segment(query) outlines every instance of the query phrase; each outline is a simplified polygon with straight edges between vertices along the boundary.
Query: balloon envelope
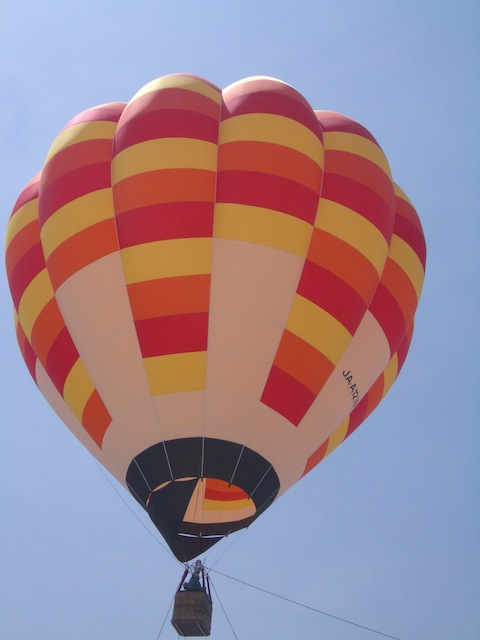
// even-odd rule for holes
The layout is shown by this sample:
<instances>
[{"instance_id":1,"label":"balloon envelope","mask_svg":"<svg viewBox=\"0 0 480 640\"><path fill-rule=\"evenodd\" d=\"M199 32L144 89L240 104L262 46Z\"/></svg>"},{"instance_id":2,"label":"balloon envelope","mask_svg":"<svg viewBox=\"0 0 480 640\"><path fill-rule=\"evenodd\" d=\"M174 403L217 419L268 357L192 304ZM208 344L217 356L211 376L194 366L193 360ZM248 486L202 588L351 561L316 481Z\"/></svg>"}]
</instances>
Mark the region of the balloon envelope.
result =
<instances>
[{"instance_id":1,"label":"balloon envelope","mask_svg":"<svg viewBox=\"0 0 480 640\"><path fill-rule=\"evenodd\" d=\"M231 532L249 525L276 499L342 442L374 410L394 381L407 355L425 269L425 245L419 218L404 193L393 183L387 159L369 131L341 114L314 110L293 87L272 78L254 77L237 82L223 91L204 79L184 74L161 77L142 88L129 103L105 104L77 115L55 139L40 173L25 187L14 208L7 231L6 264L15 310L17 338L28 369L45 398L75 435L144 507L178 559L191 559Z\"/></svg>"}]
</instances>

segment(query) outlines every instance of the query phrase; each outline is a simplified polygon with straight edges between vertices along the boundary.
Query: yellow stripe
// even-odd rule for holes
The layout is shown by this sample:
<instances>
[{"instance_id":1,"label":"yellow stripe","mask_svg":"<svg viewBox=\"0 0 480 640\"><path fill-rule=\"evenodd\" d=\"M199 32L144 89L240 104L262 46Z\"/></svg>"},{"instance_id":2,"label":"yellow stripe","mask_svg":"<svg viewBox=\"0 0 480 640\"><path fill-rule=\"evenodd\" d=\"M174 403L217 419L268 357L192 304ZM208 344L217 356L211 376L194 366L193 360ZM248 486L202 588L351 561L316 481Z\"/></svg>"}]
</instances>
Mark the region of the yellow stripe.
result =
<instances>
[{"instance_id":1,"label":"yellow stripe","mask_svg":"<svg viewBox=\"0 0 480 640\"><path fill-rule=\"evenodd\" d=\"M186 138L162 138L142 142L128 147L113 158L112 165L112 181L113 185L128 177L146 172L163 169L182 168L202 169L216 171L217 155L217 145L206 141Z\"/></svg>"},{"instance_id":2,"label":"yellow stripe","mask_svg":"<svg viewBox=\"0 0 480 640\"><path fill-rule=\"evenodd\" d=\"M276 248L301 256L306 256L312 233L312 226L308 223L293 216L269 209L254 206L224 203L215 205L215 214L214 237L245 241Z\"/></svg>"},{"instance_id":3,"label":"yellow stripe","mask_svg":"<svg viewBox=\"0 0 480 640\"><path fill-rule=\"evenodd\" d=\"M333 316L310 301L297 294L292 305L290 315L286 324L286 329L290 331L310 344L328 358L332 363L336 364L340 358L352 337L346 328Z\"/></svg>"},{"instance_id":4,"label":"yellow stripe","mask_svg":"<svg viewBox=\"0 0 480 640\"><path fill-rule=\"evenodd\" d=\"M188 275L205 274L211 272L212 249L212 238L188 238L186 239L176 239L159 241L132 246L122 249L121 253L125 276L127 284L160 278Z\"/></svg>"},{"instance_id":5,"label":"yellow stripe","mask_svg":"<svg viewBox=\"0 0 480 640\"><path fill-rule=\"evenodd\" d=\"M54 141L47 155L45 162L46 163L55 155L65 148L77 143L97 139L113 139L116 130L117 122L99 121L97 122L89 122L76 124L61 132Z\"/></svg>"},{"instance_id":6,"label":"yellow stripe","mask_svg":"<svg viewBox=\"0 0 480 640\"><path fill-rule=\"evenodd\" d=\"M75 363L66 378L63 391L64 400L78 420L82 423L82 417L85 406L94 389L93 383L80 357Z\"/></svg>"},{"instance_id":7,"label":"yellow stripe","mask_svg":"<svg viewBox=\"0 0 480 640\"><path fill-rule=\"evenodd\" d=\"M150 82L140 89L133 97L130 104L142 96L155 91L163 89L183 89L192 91L208 97L216 103L221 105L222 95L220 91L203 82L202 80L187 76L177 75L171 75L158 78Z\"/></svg>"},{"instance_id":8,"label":"yellow stripe","mask_svg":"<svg viewBox=\"0 0 480 640\"><path fill-rule=\"evenodd\" d=\"M414 208L410 200L401 187L400 187L395 183L393 183L394 191L395 195L400 198L406 202L414 209Z\"/></svg>"},{"instance_id":9,"label":"yellow stripe","mask_svg":"<svg viewBox=\"0 0 480 640\"><path fill-rule=\"evenodd\" d=\"M398 357L396 352L389 362L385 369L383 373L384 379L384 387L382 395L382 399L384 397L392 386L396 379L398 374Z\"/></svg>"},{"instance_id":10,"label":"yellow stripe","mask_svg":"<svg viewBox=\"0 0 480 640\"><path fill-rule=\"evenodd\" d=\"M368 220L354 211L338 203L322 198L315 222L315 226L341 239L363 254L372 264L380 276L383 271L388 252L388 244L381 232Z\"/></svg>"},{"instance_id":11,"label":"yellow stripe","mask_svg":"<svg viewBox=\"0 0 480 640\"><path fill-rule=\"evenodd\" d=\"M336 150L351 153L362 157L370 161L378 166L391 178L391 171L386 157L381 148L372 141L359 135L346 132L326 132L324 135L325 150Z\"/></svg>"},{"instance_id":12,"label":"yellow stripe","mask_svg":"<svg viewBox=\"0 0 480 640\"><path fill-rule=\"evenodd\" d=\"M19 304L18 313L19 320L30 342L33 327L40 313L54 296L52 285L46 268L37 274L27 287L23 294Z\"/></svg>"},{"instance_id":13,"label":"yellow stripe","mask_svg":"<svg viewBox=\"0 0 480 640\"><path fill-rule=\"evenodd\" d=\"M144 358L144 364L152 395L159 395L182 392L203 390L205 388L206 376L206 352L201 352L183 353Z\"/></svg>"},{"instance_id":14,"label":"yellow stripe","mask_svg":"<svg viewBox=\"0 0 480 640\"><path fill-rule=\"evenodd\" d=\"M253 501L247 498L245 499L232 501L228 500L223 501L219 500L204 499L203 504L204 510L209 511L219 511L246 510L255 512L254 504Z\"/></svg>"},{"instance_id":15,"label":"yellow stripe","mask_svg":"<svg viewBox=\"0 0 480 640\"><path fill-rule=\"evenodd\" d=\"M8 222L6 234L5 251L13 239L20 231L33 221L38 219L38 200L36 197L34 200L30 201L18 209Z\"/></svg>"},{"instance_id":16,"label":"yellow stripe","mask_svg":"<svg viewBox=\"0 0 480 640\"><path fill-rule=\"evenodd\" d=\"M323 145L313 132L303 125L287 117L270 114L246 114L227 119L220 124L219 144L241 141L254 141L267 142L282 145L296 150L311 158L321 167L323 166Z\"/></svg>"},{"instance_id":17,"label":"yellow stripe","mask_svg":"<svg viewBox=\"0 0 480 640\"><path fill-rule=\"evenodd\" d=\"M49 257L58 246L77 233L101 221L112 218L114 215L111 191L109 188L95 191L80 197L64 205L48 218L42 228L40 233L45 259Z\"/></svg>"},{"instance_id":18,"label":"yellow stripe","mask_svg":"<svg viewBox=\"0 0 480 640\"><path fill-rule=\"evenodd\" d=\"M348 431L350 416L347 416L339 426L335 430L331 435L329 439L327 449L324 457L328 456L328 455L342 443L346 436Z\"/></svg>"},{"instance_id":19,"label":"yellow stripe","mask_svg":"<svg viewBox=\"0 0 480 640\"><path fill-rule=\"evenodd\" d=\"M408 243L398 236L393 235L388 256L390 258L401 267L411 281L415 289L417 296L419 300L423 284L425 275L422 263L415 252Z\"/></svg>"}]
</instances>

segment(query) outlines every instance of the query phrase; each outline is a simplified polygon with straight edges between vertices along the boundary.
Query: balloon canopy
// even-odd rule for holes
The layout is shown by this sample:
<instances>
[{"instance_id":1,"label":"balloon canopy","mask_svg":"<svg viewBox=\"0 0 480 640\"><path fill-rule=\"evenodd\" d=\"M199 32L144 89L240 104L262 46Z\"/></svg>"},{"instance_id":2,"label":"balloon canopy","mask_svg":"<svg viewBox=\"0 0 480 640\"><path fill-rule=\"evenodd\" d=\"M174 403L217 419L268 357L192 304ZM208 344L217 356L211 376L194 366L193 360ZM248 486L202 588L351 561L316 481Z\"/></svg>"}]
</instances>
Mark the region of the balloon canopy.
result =
<instances>
[{"instance_id":1,"label":"balloon canopy","mask_svg":"<svg viewBox=\"0 0 480 640\"><path fill-rule=\"evenodd\" d=\"M223 537L252 523L270 504L309 471L355 430L380 402L396 378L407 354L424 275L425 243L418 216L404 193L394 184L386 157L373 137L363 126L338 113L315 111L294 88L278 80L259 76L242 80L222 90L196 75L177 74L159 78L143 87L128 103L103 104L79 114L56 137L40 172L21 192L9 221L6 248L7 271L14 303L17 338L27 367L41 392L71 431L132 494L146 510L178 559L184 561L197 556Z\"/></svg>"}]
</instances>

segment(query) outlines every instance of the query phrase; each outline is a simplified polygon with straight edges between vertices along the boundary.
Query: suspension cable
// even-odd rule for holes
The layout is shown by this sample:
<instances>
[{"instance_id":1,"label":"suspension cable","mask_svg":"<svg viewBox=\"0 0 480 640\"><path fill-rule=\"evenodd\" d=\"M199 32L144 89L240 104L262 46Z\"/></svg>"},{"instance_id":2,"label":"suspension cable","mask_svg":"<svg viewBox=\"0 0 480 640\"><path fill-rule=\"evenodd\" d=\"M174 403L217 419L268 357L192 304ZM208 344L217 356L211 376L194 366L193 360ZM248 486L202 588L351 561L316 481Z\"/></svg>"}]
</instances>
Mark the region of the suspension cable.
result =
<instances>
[{"instance_id":1,"label":"suspension cable","mask_svg":"<svg viewBox=\"0 0 480 640\"><path fill-rule=\"evenodd\" d=\"M174 562L179 562L172 553L160 540L145 524L131 506L125 499L123 495L118 490L114 483L113 483L103 467L96 458L92 455L94 461L110 485L114 490L117 495L122 501L138 521L149 534L164 550L167 553L176 561Z\"/></svg>"},{"instance_id":2,"label":"suspension cable","mask_svg":"<svg viewBox=\"0 0 480 640\"><path fill-rule=\"evenodd\" d=\"M228 616L224 607L221 601L213 583L213 582L209 576L210 583L215 593L217 599L222 609L226 619L229 625L236 640L239 640L237 635Z\"/></svg>"},{"instance_id":3,"label":"suspension cable","mask_svg":"<svg viewBox=\"0 0 480 640\"><path fill-rule=\"evenodd\" d=\"M157 640L159 640L160 637L164 628L171 609L174 601L174 599L172 599L162 624L159 632L157 636Z\"/></svg>"},{"instance_id":4,"label":"suspension cable","mask_svg":"<svg viewBox=\"0 0 480 640\"><path fill-rule=\"evenodd\" d=\"M213 569L209 569L209 571L213 572L225 577L262 592L290 603L304 608L345 623L371 632L393 640L401 640L400 638L388 634L341 617L302 603L278 594L228 575Z\"/></svg>"}]
</instances>

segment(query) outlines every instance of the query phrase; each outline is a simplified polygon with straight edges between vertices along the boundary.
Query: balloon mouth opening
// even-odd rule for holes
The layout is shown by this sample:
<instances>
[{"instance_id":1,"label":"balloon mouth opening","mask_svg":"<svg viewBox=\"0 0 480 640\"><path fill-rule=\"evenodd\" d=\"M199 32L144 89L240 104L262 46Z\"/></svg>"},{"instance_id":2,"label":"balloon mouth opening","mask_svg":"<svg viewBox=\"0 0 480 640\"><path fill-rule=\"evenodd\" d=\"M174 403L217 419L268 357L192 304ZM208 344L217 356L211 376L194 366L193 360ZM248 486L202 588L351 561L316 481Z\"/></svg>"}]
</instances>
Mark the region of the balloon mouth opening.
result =
<instances>
[{"instance_id":1,"label":"balloon mouth opening","mask_svg":"<svg viewBox=\"0 0 480 640\"><path fill-rule=\"evenodd\" d=\"M154 445L135 457L128 469L126 480L132 494L148 513L152 521L163 536L175 556L182 561L192 559L229 534L249 526L276 498L280 486L278 477L271 464L257 453L240 444L218 439L204 438L188 438L162 442Z\"/></svg>"}]
</instances>

